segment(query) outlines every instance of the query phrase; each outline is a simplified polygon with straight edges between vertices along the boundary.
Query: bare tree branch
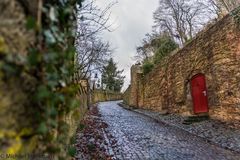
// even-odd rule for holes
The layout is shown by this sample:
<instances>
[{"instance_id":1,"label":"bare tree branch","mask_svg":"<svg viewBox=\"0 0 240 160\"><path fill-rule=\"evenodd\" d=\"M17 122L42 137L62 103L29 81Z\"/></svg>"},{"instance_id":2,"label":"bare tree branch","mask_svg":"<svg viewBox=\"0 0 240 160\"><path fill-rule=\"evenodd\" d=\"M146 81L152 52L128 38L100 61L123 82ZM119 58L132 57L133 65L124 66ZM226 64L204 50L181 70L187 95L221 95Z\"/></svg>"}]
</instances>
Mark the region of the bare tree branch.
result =
<instances>
[{"instance_id":1,"label":"bare tree branch","mask_svg":"<svg viewBox=\"0 0 240 160\"><path fill-rule=\"evenodd\" d=\"M105 9L100 9L96 4L96 0L90 0L83 4L82 8L78 8L77 20L78 22L77 36L75 44L77 49L76 64L77 62L77 76L81 79L86 78L91 75L91 72L98 70L100 70L111 55L112 51L108 42L101 41L100 33L104 30L108 30L106 31L112 32L112 23L109 23L111 14L110 10L116 2L110 3Z\"/></svg>"}]
</instances>

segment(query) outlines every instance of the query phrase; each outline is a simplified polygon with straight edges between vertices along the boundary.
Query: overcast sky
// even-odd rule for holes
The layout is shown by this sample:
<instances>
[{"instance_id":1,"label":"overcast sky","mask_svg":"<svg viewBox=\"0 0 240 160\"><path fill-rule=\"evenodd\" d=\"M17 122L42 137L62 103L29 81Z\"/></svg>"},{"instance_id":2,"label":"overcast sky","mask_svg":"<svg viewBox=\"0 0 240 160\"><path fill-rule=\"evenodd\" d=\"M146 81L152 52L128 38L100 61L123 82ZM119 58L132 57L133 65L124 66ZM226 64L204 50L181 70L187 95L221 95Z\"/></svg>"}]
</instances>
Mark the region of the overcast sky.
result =
<instances>
[{"instance_id":1,"label":"overcast sky","mask_svg":"<svg viewBox=\"0 0 240 160\"><path fill-rule=\"evenodd\" d=\"M113 58L118 64L119 69L124 69L124 75L126 76L124 85L123 89L126 89L130 83L130 67L134 62L133 58L135 54L136 50L136 46L140 44L141 40L144 38L145 34L151 32L151 27L153 24L153 18L152 14L156 9L158 5L158 0L118 0L118 3L114 5L111 9L111 22L115 21L113 27L115 32L107 32L107 31L103 33L103 38L111 43L113 48L117 48L113 54ZM99 7L104 8L108 4L115 1L113 0L96 0Z\"/></svg>"}]
</instances>

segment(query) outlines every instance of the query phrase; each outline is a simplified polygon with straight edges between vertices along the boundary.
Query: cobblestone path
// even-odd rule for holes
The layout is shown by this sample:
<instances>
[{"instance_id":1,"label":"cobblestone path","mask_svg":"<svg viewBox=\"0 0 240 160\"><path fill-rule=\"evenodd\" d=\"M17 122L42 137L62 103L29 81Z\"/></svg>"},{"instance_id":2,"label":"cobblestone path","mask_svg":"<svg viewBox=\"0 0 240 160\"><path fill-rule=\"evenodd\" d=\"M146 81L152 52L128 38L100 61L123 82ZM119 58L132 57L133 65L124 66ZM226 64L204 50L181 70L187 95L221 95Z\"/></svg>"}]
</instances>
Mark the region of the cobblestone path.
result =
<instances>
[{"instance_id":1,"label":"cobblestone path","mask_svg":"<svg viewBox=\"0 0 240 160\"><path fill-rule=\"evenodd\" d=\"M103 120L109 125L108 130L118 142L112 147L113 149L110 154L112 154L114 158L112 159L128 160L126 159L133 160L240 160L240 154L234 153L230 151L211 144L207 142L203 139L195 136L187 132L177 128L167 125L163 123L159 123L150 118L134 112L124 109L117 105L117 102L103 102L98 105Z\"/></svg>"}]
</instances>

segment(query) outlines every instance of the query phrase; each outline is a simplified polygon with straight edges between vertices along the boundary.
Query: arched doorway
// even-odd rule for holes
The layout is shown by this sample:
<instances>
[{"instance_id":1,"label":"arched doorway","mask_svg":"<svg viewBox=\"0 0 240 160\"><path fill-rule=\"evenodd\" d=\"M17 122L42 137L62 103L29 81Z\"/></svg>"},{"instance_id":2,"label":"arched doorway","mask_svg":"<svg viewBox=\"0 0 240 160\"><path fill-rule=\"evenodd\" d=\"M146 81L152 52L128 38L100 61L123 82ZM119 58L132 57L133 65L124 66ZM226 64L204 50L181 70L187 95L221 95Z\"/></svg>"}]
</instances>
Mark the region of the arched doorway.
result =
<instances>
[{"instance_id":1,"label":"arched doorway","mask_svg":"<svg viewBox=\"0 0 240 160\"><path fill-rule=\"evenodd\" d=\"M208 112L208 104L207 91L205 78L204 74L198 74L194 76L193 76L191 80L191 93L193 101L193 110L195 114L201 113L205 113Z\"/></svg>"}]
</instances>

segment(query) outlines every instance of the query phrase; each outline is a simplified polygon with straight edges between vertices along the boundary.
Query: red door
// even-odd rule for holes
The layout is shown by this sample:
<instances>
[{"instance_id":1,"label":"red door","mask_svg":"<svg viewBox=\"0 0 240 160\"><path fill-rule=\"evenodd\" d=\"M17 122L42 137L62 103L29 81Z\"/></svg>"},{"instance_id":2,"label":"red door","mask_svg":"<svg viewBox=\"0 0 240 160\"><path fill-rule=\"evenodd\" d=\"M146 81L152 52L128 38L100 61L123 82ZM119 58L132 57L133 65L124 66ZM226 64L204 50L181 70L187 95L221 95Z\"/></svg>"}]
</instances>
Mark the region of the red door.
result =
<instances>
[{"instance_id":1,"label":"red door","mask_svg":"<svg viewBox=\"0 0 240 160\"><path fill-rule=\"evenodd\" d=\"M204 113L208 112L208 104L207 93L205 77L203 74L197 74L199 75L195 75L191 80L191 91L193 102L194 109L194 113Z\"/></svg>"}]
</instances>

